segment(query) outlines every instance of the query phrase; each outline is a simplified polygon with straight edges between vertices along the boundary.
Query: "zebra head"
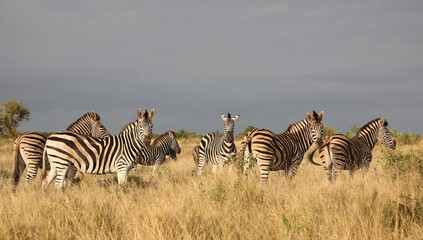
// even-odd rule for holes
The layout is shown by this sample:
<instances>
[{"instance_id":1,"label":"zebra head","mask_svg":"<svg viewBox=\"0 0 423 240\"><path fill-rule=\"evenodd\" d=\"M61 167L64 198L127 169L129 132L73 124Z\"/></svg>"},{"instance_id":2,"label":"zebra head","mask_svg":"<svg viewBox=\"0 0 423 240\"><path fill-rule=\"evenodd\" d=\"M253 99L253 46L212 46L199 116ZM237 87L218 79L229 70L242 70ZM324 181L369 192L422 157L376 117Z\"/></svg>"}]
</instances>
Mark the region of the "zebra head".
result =
<instances>
[{"instance_id":1,"label":"zebra head","mask_svg":"<svg viewBox=\"0 0 423 240\"><path fill-rule=\"evenodd\" d=\"M176 134L173 132L169 132L169 136L171 140L169 152L170 157L175 160L177 157L176 153L177 154L179 154L181 153L181 149L178 142L176 138Z\"/></svg>"},{"instance_id":2,"label":"zebra head","mask_svg":"<svg viewBox=\"0 0 423 240\"><path fill-rule=\"evenodd\" d=\"M230 113L228 113L228 116L225 116L222 112L221 116L224 122L224 137L226 142L233 142L234 136L233 138L234 132L234 123L239 117L239 115L236 116L232 118L231 117Z\"/></svg>"},{"instance_id":3,"label":"zebra head","mask_svg":"<svg viewBox=\"0 0 423 240\"><path fill-rule=\"evenodd\" d=\"M108 137L111 136L110 132L108 131L100 121L100 117L97 113L93 112L90 112L89 114L91 121L92 124L91 133L93 137L102 138Z\"/></svg>"},{"instance_id":4,"label":"zebra head","mask_svg":"<svg viewBox=\"0 0 423 240\"><path fill-rule=\"evenodd\" d=\"M396 147L396 141L394 140L387 127L388 126L388 122L383 118L380 118L378 122L379 127L378 130L377 136L380 142L381 140L385 146L391 149L395 149Z\"/></svg>"},{"instance_id":5,"label":"zebra head","mask_svg":"<svg viewBox=\"0 0 423 240\"><path fill-rule=\"evenodd\" d=\"M323 120L324 116L324 111L322 111L318 114L313 110L312 114L307 113L307 115L306 119L308 123L309 131L310 135L312 139L312 142L316 142L318 140L316 139L321 139L323 134L323 128L321 122Z\"/></svg>"},{"instance_id":6,"label":"zebra head","mask_svg":"<svg viewBox=\"0 0 423 240\"><path fill-rule=\"evenodd\" d=\"M152 134L153 125L152 120L154 118L155 114L155 110L151 109L149 113L146 108L144 111L142 109L138 109L137 115L138 113L137 128L137 133L140 139L141 139L145 146L150 146Z\"/></svg>"}]
</instances>

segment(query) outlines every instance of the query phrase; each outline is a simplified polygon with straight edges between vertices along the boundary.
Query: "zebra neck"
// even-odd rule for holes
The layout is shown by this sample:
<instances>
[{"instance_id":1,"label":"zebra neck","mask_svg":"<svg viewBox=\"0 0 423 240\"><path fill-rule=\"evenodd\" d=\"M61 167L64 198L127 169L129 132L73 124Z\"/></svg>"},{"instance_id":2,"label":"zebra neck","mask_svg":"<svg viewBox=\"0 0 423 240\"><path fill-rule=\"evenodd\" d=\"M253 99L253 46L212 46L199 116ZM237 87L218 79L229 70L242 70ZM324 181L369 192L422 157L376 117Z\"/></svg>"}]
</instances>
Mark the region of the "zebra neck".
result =
<instances>
[{"instance_id":1,"label":"zebra neck","mask_svg":"<svg viewBox=\"0 0 423 240\"><path fill-rule=\"evenodd\" d=\"M233 141L226 141L224 138L221 146L221 150L222 150L227 153L232 153L235 148L236 150L235 145Z\"/></svg>"},{"instance_id":2,"label":"zebra neck","mask_svg":"<svg viewBox=\"0 0 423 240\"><path fill-rule=\"evenodd\" d=\"M373 149L377 141L377 138L371 134L361 134L352 138L357 141L358 141L363 144L370 148L371 149Z\"/></svg>"},{"instance_id":3,"label":"zebra neck","mask_svg":"<svg viewBox=\"0 0 423 240\"><path fill-rule=\"evenodd\" d=\"M162 149L163 152L167 155L168 155L169 149L170 148L167 143L166 139L160 139L160 141L159 141L155 144L153 145L155 146L161 149Z\"/></svg>"}]
</instances>

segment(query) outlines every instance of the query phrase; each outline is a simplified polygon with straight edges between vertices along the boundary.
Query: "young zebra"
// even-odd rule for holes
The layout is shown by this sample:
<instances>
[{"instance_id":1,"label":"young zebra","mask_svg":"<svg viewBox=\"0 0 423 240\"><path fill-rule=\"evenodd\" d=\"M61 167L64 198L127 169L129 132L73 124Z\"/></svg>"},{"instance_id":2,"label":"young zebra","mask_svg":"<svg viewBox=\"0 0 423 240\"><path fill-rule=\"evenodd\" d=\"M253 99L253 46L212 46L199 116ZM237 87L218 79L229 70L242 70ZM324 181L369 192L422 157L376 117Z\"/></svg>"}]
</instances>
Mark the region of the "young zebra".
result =
<instances>
[{"instance_id":1,"label":"young zebra","mask_svg":"<svg viewBox=\"0 0 423 240\"><path fill-rule=\"evenodd\" d=\"M216 172L217 168L223 169L224 164L228 162L231 156L236 156L236 147L234 143L234 122L240 117L238 115L232 118L228 112L228 117L221 113L221 116L224 122L224 134L221 134L213 132L206 134L202 139L199 146L199 161L197 174L201 176L205 163L210 161L213 165L213 172Z\"/></svg>"},{"instance_id":2,"label":"young zebra","mask_svg":"<svg viewBox=\"0 0 423 240\"><path fill-rule=\"evenodd\" d=\"M167 154L173 159L176 159L177 154L181 153L181 149L176 138L176 134L172 131L168 131L156 138L150 146L142 148L141 152L139 156L139 164L142 165L150 165L148 166L154 165L153 172L153 176L157 172L161 164L165 162Z\"/></svg>"},{"instance_id":3,"label":"young zebra","mask_svg":"<svg viewBox=\"0 0 423 240\"><path fill-rule=\"evenodd\" d=\"M152 119L156 116L154 108L149 112L145 110L138 109L138 119L135 126L130 130L117 135L100 139L67 131L57 132L51 135L47 140L45 149L43 162L50 161L51 169L46 179L42 180L44 189L56 178L56 187L63 190L63 183L70 166L75 165L79 171L92 174L105 174L117 172L118 182L120 184L127 182L128 170L138 163L138 156L141 152L143 139L149 142L151 138ZM43 177L47 174L43 167Z\"/></svg>"},{"instance_id":4,"label":"young zebra","mask_svg":"<svg viewBox=\"0 0 423 240\"><path fill-rule=\"evenodd\" d=\"M31 131L23 134L16 139L14 145L14 157L15 167L13 177L14 181L14 185L17 185L22 174L26 166L28 166L28 170L26 176L26 182L31 183L36 176L38 169L42 167L42 156L47 136L39 132ZM87 112L68 127L66 131L70 131L102 138L110 135L110 134L100 121L100 116L94 112ZM49 168L48 164L47 168Z\"/></svg>"},{"instance_id":5,"label":"young zebra","mask_svg":"<svg viewBox=\"0 0 423 240\"><path fill-rule=\"evenodd\" d=\"M257 163L261 172L260 181L262 184L266 184L268 179L269 171L285 170L285 175L288 179L292 179L295 175L299 166L303 159L304 154L309 147L322 136L322 126L321 122L324 116L323 110L318 115L314 110L311 114L307 113L306 118L298 123L291 124L285 132L280 134L276 134L266 129L253 129L245 136L241 144L240 155L244 157L244 173L247 177L248 170L253 164L250 154L257 159Z\"/></svg>"},{"instance_id":6,"label":"young zebra","mask_svg":"<svg viewBox=\"0 0 423 240\"><path fill-rule=\"evenodd\" d=\"M324 139L323 145L319 149L319 155L330 181L335 180L338 174L338 170L349 170L350 176L352 177L355 171L362 168L363 177L369 169L370 164L372 160L372 150L379 138L383 142L385 146L392 149L396 149L396 142L392 137L387 127L389 123L383 118L378 118L371 121L365 125L358 131L356 136L352 138L349 138L341 134L335 134L328 136ZM310 153L312 157L313 154L317 149Z\"/></svg>"}]
</instances>

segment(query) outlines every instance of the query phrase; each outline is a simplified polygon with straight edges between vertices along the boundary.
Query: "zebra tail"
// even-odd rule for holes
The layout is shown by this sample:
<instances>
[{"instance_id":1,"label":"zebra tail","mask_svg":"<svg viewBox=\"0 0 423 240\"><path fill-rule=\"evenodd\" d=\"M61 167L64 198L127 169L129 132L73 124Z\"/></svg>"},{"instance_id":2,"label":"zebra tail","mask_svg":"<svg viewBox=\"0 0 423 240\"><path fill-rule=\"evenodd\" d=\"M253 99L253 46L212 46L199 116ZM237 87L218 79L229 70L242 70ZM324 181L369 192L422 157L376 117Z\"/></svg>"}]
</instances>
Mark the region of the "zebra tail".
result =
<instances>
[{"instance_id":1,"label":"zebra tail","mask_svg":"<svg viewBox=\"0 0 423 240\"><path fill-rule=\"evenodd\" d=\"M48 160L47 154L46 152L47 148L44 148L42 162L42 167L41 178L42 180L46 178L47 172L47 168L46 163Z\"/></svg>"},{"instance_id":2,"label":"zebra tail","mask_svg":"<svg viewBox=\"0 0 423 240\"><path fill-rule=\"evenodd\" d=\"M23 161L22 157L19 150L20 140L19 138L15 141L14 146L14 160L15 164L13 176L14 183L15 187L18 183L21 175L20 166L20 161Z\"/></svg>"},{"instance_id":3,"label":"zebra tail","mask_svg":"<svg viewBox=\"0 0 423 240\"><path fill-rule=\"evenodd\" d=\"M315 142L314 142L310 148L305 152L304 156L308 161L317 166L322 166L322 164L314 162L313 158L314 156L315 151L316 151L324 147L327 144L323 144L323 142L320 138Z\"/></svg>"},{"instance_id":4,"label":"zebra tail","mask_svg":"<svg viewBox=\"0 0 423 240\"><path fill-rule=\"evenodd\" d=\"M243 140L240 147L239 154L240 157L243 158L245 153L246 148L248 147L250 152L251 152L251 143L252 137L249 132L246 136L244 136Z\"/></svg>"}]
</instances>

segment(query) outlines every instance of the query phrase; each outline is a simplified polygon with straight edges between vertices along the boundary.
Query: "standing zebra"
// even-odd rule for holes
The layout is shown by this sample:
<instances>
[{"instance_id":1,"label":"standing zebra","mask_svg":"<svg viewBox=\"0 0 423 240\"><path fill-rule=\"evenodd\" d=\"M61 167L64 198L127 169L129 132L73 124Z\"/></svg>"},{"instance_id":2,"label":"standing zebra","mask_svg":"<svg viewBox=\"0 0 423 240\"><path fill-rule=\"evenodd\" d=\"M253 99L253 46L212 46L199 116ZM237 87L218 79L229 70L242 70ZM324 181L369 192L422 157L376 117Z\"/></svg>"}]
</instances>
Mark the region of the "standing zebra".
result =
<instances>
[{"instance_id":1,"label":"standing zebra","mask_svg":"<svg viewBox=\"0 0 423 240\"><path fill-rule=\"evenodd\" d=\"M392 149L396 149L396 142L392 137L387 127L389 123L383 118L378 118L369 122L360 129L354 137L349 138L341 134L334 134L326 137L323 144L319 149L319 155L330 181L335 180L339 170L349 170L350 176L352 177L355 171L362 168L363 177L369 169L370 164L372 160L372 150L379 138L383 142L385 146ZM310 155L313 156L315 149Z\"/></svg>"},{"instance_id":2,"label":"standing zebra","mask_svg":"<svg viewBox=\"0 0 423 240\"><path fill-rule=\"evenodd\" d=\"M262 184L266 184L268 179L269 171L285 170L285 175L288 179L292 179L295 175L299 166L303 159L304 154L310 146L322 136L322 126L321 122L324 116L323 110L318 115L314 110L311 114L307 113L306 118L298 123L291 124L285 132L280 134L276 134L266 129L253 129L245 136L241 144L240 155L244 157L244 173L247 177L248 170L252 165L252 160L250 154L257 159L257 163L261 172L260 181Z\"/></svg>"},{"instance_id":3,"label":"standing zebra","mask_svg":"<svg viewBox=\"0 0 423 240\"><path fill-rule=\"evenodd\" d=\"M30 131L23 134L16 139L14 145L14 156L15 166L13 178L14 178L14 184L17 185L22 174L26 166L28 166L28 170L26 176L27 183L31 183L36 176L38 169L42 167L42 156L47 138L47 136L42 133L34 131ZM66 131L70 131L102 138L110 135L110 134L100 121L100 116L94 112L87 112L68 127Z\"/></svg>"},{"instance_id":4,"label":"standing zebra","mask_svg":"<svg viewBox=\"0 0 423 240\"><path fill-rule=\"evenodd\" d=\"M181 149L176 138L176 134L172 131L168 131L161 135L153 141L151 145L142 149L139 158L139 164L142 165L150 165L148 166L154 165L153 172L153 176L157 172L161 164L165 162L166 156L169 155L172 159L176 159L176 154L181 153Z\"/></svg>"},{"instance_id":5,"label":"standing zebra","mask_svg":"<svg viewBox=\"0 0 423 240\"><path fill-rule=\"evenodd\" d=\"M47 177L43 182L44 189L56 178L56 187L63 190L63 183L70 166L75 165L79 171L92 174L105 174L117 172L118 182L120 184L127 182L128 170L138 163L138 156L143 148L142 139L149 143L151 138L152 126L153 128L152 120L156 114L154 108L149 112L145 110L138 109L138 119L134 127L120 134L102 139L96 138L67 131L57 132L51 135L47 140L45 149L43 162L50 161L51 169ZM43 178L46 174L45 168L43 168Z\"/></svg>"},{"instance_id":6,"label":"standing zebra","mask_svg":"<svg viewBox=\"0 0 423 240\"><path fill-rule=\"evenodd\" d=\"M199 146L199 154L198 175L202 175L202 171L206 162L211 162L213 165L213 172L216 172L217 168L223 169L224 164L228 162L231 156L236 156L236 147L234 143L234 122L240 117L238 115L232 118L228 112L228 117L221 113L221 116L224 122L224 134L217 133L213 132L206 134L202 139Z\"/></svg>"}]
</instances>

